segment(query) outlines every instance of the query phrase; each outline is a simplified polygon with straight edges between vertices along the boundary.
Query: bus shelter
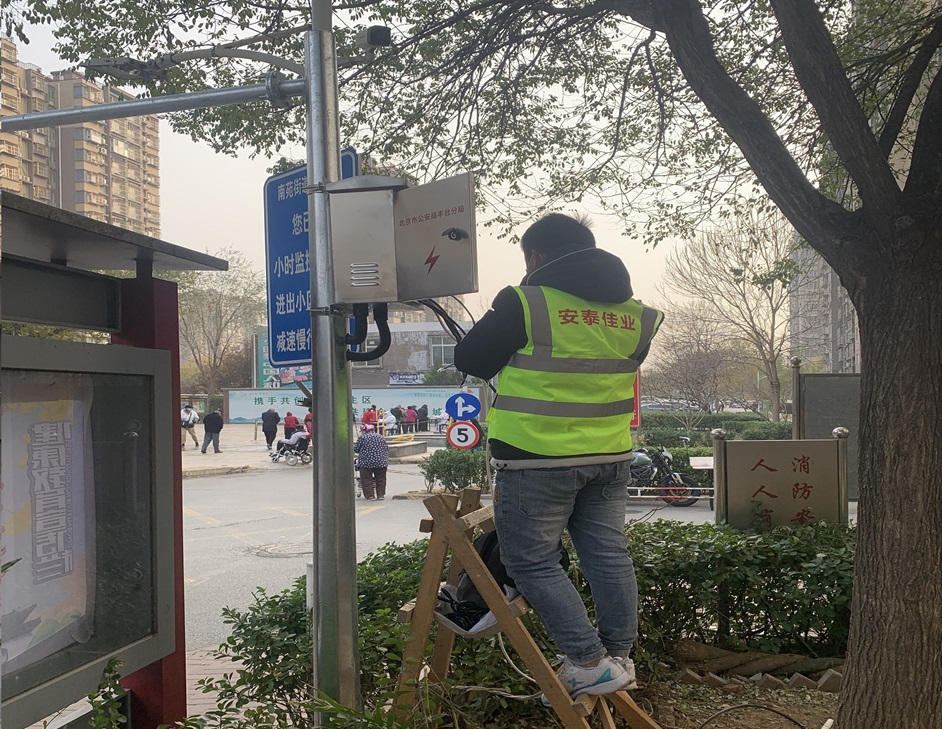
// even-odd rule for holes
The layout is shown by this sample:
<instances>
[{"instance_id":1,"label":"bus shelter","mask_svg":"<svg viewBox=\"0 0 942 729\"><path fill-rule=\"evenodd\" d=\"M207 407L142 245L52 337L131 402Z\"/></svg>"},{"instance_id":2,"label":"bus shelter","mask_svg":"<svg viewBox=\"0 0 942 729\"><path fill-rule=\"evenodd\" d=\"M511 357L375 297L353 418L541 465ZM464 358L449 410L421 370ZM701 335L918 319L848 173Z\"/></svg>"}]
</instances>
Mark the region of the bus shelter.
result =
<instances>
[{"instance_id":1,"label":"bus shelter","mask_svg":"<svg viewBox=\"0 0 942 729\"><path fill-rule=\"evenodd\" d=\"M177 285L153 276L160 271L227 270L227 261L5 192L2 196L2 251L0 300L3 322L20 324L0 342L2 413L0 519L4 572L0 588L3 634L0 682L3 726L18 729L45 718L94 690L110 660L119 660L134 729L150 729L186 716L179 352ZM88 331L78 342L47 337L38 326ZM129 278L102 272L133 272Z\"/></svg>"}]
</instances>

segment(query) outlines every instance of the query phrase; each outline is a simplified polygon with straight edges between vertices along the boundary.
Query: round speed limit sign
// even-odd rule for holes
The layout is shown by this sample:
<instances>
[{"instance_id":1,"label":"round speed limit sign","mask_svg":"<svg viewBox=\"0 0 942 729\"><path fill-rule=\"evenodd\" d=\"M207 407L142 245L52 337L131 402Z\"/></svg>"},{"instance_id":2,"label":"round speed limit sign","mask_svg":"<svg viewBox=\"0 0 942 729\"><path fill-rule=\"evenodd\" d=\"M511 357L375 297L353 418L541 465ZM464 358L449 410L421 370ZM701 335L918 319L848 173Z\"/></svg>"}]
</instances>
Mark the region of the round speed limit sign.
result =
<instances>
[{"instance_id":1,"label":"round speed limit sign","mask_svg":"<svg viewBox=\"0 0 942 729\"><path fill-rule=\"evenodd\" d=\"M458 449L470 449L476 446L479 442L481 437L479 431L472 423L465 421L459 421L452 424L448 429L446 437L450 445Z\"/></svg>"}]
</instances>

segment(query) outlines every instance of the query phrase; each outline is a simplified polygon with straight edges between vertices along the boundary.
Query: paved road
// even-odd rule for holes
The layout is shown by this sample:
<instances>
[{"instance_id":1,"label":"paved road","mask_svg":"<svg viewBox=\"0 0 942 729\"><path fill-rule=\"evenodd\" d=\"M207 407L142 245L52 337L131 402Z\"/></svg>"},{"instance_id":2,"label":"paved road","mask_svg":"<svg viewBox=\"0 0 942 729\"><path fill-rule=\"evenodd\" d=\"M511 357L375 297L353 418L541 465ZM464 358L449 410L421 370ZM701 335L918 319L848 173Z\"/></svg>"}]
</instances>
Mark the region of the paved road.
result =
<instances>
[{"instance_id":1,"label":"paved road","mask_svg":"<svg viewBox=\"0 0 942 729\"><path fill-rule=\"evenodd\" d=\"M275 468L243 474L187 479L184 483L184 541L187 626L187 650L213 648L229 634L221 619L222 608L229 606L243 609L251 604L254 587L261 586L270 592L283 590L304 573L312 551L311 467L281 465ZM423 537L418 531L419 520L427 515L421 501L389 498L396 495L423 489L423 480L416 464L391 465L385 502L356 501L357 560L388 542L405 543ZM713 515L705 499L688 508L659 507L655 501L631 501L626 519L645 518L653 508L658 510L656 516L699 523L712 521Z\"/></svg>"}]
</instances>

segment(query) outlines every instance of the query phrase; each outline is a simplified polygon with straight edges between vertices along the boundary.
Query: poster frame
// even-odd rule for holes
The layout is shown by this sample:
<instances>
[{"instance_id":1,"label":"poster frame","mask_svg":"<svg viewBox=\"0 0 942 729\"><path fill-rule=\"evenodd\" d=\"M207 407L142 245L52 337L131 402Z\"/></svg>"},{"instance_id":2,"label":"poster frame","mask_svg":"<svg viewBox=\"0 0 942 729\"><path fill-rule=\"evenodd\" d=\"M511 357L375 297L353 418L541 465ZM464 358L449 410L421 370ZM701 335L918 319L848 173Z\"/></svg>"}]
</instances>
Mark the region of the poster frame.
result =
<instances>
[{"instance_id":1,"label":"poster frame","mask_svg":"<svg viewBox=\"0 0 942 729\"><path fill-rule=\"evenodd\" d=\"M88 694L96 688L109 661L116 659L122 661L121 674L128 675L172 653L175 647L173 507L173 438L176 419L175 401L172 393L170 352L116 345L89 344L3 335L0 339L0 367L6 369L94 374L142 375L150 379L153 408L152 530L154 589L154 632L49 680L2 702L3 724L8 729L20 729L44 718Z\"/></svg>"}]
</instances>

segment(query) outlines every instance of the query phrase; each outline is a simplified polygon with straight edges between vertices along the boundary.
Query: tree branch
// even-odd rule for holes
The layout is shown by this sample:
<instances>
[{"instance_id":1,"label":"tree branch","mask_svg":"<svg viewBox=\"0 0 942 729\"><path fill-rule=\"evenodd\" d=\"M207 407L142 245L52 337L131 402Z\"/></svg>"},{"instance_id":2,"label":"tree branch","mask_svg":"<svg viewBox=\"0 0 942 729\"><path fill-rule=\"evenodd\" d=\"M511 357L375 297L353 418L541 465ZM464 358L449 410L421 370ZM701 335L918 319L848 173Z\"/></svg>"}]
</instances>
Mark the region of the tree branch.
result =
<instances>
[{"instance_id":1,"label":"tree branch","mask_svg":"<svg viewBox=\"0 0 942 729\"><path fill-rule=\"evenodd\" d=\"M942 192L942 128L942 69L936 73L930 86L923 106L912 154L912 160L905 188L905 195L910 198L930 195L933 199L931 204L938 206Z\"/></svg>"},{"instance_id":2,"label":"tree branch","mask_svg":"<svg viewBox=\"0 0 942 729\"><path fill-rule=\"evenodd\" d=\"M873 134L868 120L855 96L822 16L814 0L770 0L781 29L786 47L797 77L810 102L817 112L829 140L854 181L871 221L890 221L897 206L901 193L892 171Z\"/></svg>"},{"instance_id":3,"label":"tree branch","mask_svg":"<svg viewBox=\"0 0 942 729\"><path fill-rule=\"evenodd\" d=\"M718 60L709 28L701 7L693 0L662 0L659 11L669 45L682 72L693 90L738 146L769 195L805 239L814 242L816 247L830 259L834 257L838 240L846 238L853 215L817 191L807 179L778 136L770 121L756 102L730 76Z\"/></svg>"},{"instance_id":4,"label":"tree branch","mask_svg":"<svg viewBox=\"0 0 942 729\"><path fill-rule=\"evenodd\" d=\"M879 144L884 156L888 159L900 133L913 100L923 82L923 77L942 41L942 18L937 18L931 31L923 40L904 76L895 100L879 137Z\"/></svg>"}]
</instances>

